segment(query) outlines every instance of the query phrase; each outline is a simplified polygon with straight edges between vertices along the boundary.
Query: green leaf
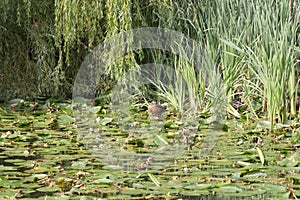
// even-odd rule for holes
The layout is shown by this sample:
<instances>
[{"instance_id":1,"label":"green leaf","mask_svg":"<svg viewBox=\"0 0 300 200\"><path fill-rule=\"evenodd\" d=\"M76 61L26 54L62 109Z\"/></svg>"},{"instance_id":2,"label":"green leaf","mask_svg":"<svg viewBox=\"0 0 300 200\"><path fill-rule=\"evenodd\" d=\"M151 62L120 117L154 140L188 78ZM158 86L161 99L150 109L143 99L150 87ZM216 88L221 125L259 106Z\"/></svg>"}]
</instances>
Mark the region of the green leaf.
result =
<instances>
[{"instance_id":1,"label":"green leaf","mask_svg":"<svg viewBox=\"0 0 300 200\"><path fill-rule=\"evenodd\" d=\"M76 120L72 117L68 115L61 115L60 117L59 115L58 121L59 119L59 123L74 123L75 121Z\"/></svg>"},{"instance_id":2,"label":"green leaf","mask_svg":"<svg viewBox=\"0 0 300 200\"><path fill-rule=\"evenodd\" d=\"M113 118L106 117L104 118L100 121L100 124L104 126L112 122L113 120Z\"/></svg>"},{"instance_id":3,"label":"green leaf","mask_svg":"<svg viewBox=\"0 0 300 200\"><path fill-rule=\"evenodd\" d=\"M214 185L210 184L200 183L202 184L190 185L185 187L185 189L194 190L207 190L212 188L213 186Z\"/></svg>"},{"instance_id":4,"label":"green leaf","mask_svg":"<svg viewBox=\"0 0 300 200\"><path fill-rule=\"evenodd\" d=\"M259 122L258 123L256 128L262 128L271 129L271 123L272 122L263 120Z\"/></svg>"}]
</instances>

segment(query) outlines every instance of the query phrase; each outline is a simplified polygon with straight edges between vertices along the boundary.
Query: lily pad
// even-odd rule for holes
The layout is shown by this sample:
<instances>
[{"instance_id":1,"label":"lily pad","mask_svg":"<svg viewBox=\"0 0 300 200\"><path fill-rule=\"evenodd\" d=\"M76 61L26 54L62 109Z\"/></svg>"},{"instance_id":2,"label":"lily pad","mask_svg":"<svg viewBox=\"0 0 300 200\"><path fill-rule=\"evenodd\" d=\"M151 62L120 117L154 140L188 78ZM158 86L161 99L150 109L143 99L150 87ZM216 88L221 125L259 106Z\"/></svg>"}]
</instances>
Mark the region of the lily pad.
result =
<instances>
[{"instance_id":1,"label":"lily pad","mask_svg":"<svg viewBox=\"0 0 300 200\"><path fill-rule=\"evenodd\" d=\"M58 122L61 123L65 124L66 123L74 123L75 121L76 120L72 117L68 115L60 115L58 119Z\"/></svg>"},{"instance_id":2,"label":"lily pad","mask_svg":"<svg viewBox=\"0 0 300 200\"><path fill-rule=\"evenodd\" d=\"M196 185L191 185L184 187L185 189L194 190L205 190L213 188L213 185L211 184L194 184Z\"/></svg>"}]
</instances>

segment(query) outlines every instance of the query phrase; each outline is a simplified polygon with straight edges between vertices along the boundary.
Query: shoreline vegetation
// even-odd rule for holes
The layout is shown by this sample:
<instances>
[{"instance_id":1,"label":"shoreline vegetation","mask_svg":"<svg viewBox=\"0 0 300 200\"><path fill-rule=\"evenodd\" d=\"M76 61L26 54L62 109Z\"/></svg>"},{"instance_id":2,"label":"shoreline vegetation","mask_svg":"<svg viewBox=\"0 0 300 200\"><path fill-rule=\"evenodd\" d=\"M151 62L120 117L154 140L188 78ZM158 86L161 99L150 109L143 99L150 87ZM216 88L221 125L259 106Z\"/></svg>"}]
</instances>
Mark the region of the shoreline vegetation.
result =
<instances>
[{"instance_id":1,"label":"shoreline vegetation","mask_svg":"<svg viewBox=\"0 0 300 200\"><path fill-rule=\"evenodd\" d=\"M9 1L4 1L0 3L2 25L1 30L2 51L1 55L1 99L25 98L30 99L40 96L54 96L71 97L73 81L84 57L99 44L116 33L141 27L159 27L179 31L203 45L204 50L215 65L220 74L226 95L226 100L229 104L235 101L245 103L252 117L263 116L273 122L283 123L299 115L299 72L300 38L299 5L292 0L288 2L278 1L214 1L188 1L184 2L170 1L152 1L145 3L134 0L104 1L100 0L91 2L84 1L72 2L60 0L39 2L29 0L16 3ZM108 76L101 80L98 87L100 94L110 90L118 79L129 69L141 64L154 62L167 64L174 67L182 74L189 73L193 64L182 60L176 56L153 50L141 50L137 52L130 52L107 67ZM202 98L207 89L199 84L203 78L197 75L193 77L189 76L184 79L191 85L198 85L192 89L194 94Z\"/></svg>"}]
</instances>

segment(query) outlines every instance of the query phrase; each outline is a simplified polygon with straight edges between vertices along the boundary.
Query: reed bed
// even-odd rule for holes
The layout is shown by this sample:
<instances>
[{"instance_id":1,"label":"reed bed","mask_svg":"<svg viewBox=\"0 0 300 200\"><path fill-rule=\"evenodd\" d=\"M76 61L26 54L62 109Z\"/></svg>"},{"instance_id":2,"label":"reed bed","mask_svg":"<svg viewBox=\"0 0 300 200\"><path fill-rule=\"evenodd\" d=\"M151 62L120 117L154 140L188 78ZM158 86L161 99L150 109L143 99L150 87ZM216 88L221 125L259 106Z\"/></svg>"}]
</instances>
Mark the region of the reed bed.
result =
<instances>
[{"instance_id":1,"label":"reed bed","mask_svg":"<svg viewBox=\"0 0 300 200\"><path fill-rule=\"evenodd\" d=\"M174 1L166 1L158 5L163 5L164 9L169 10L168 14L157 11L157 15L161 26L177 30L180 23L180 29L201 43L205 49L222 76L222 82L226 96L226 102L231 103L233 99L245 103L248 107L248 109L254 117L262 116L268 118L273 126L276 122L281 123L285 123L289 119L296 117L299 112L299 105L298 101L299 95L299 24L300 26L299 5L293 2L273 1L237 1L239 0L211 1L210 0L197 2L191 1L187 1L180 4ZM194 80L193 76L186 82L195 85L200 79ZM260 110L254 107L257 103L261 104Z\"/></svg>"}]
</instances>

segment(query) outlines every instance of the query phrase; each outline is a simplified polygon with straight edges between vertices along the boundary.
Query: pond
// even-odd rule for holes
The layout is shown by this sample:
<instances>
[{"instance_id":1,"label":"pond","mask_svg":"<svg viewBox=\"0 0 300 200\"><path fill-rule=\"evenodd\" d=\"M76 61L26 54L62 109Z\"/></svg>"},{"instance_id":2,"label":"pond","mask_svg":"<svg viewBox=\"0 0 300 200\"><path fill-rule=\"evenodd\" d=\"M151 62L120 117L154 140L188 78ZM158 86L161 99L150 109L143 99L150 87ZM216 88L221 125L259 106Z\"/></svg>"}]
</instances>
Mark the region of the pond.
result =
<instances>
[{"instance_id":1,"label":"pond","mask_svg":"<svg viewBox=\"0 0 300 200\"><path fill-rule=\"evenodd\" d=\"M274 132L269 132L265 121L258 122L254 120L236 119L227 120L224 130L216 130L208 129L204 123L192 134L182 139L183 133L180 129L181 123L174 121L168 121L161 124L163 128L158 131L151 126L146 111L137 111L137 118L132 122L132 126L141 127L144 132L132 133L130 128L117 126L113 118L108 114L102 116L98 122L100 130L91 130L87 135L92 132L99 131L99 135L104 135L103 144L108 145L104 148L92 149L82 133L81 128L72 116L72 107L70 103L56 103L46 107L42 105L29 103L9 109L3 105L0 109L0 163L1 167L0 180L0 193L1 199L283 199L300 197L300 189L299 123L295 121L287 125L278 125ZM111 153L112 157L108 160L107 155L115 149L106 147L118 147L118 151ZM168 149L165 144L177 143L173 141L180 141L180 146L173 145Z\"/></svg>"}]
</instances>

